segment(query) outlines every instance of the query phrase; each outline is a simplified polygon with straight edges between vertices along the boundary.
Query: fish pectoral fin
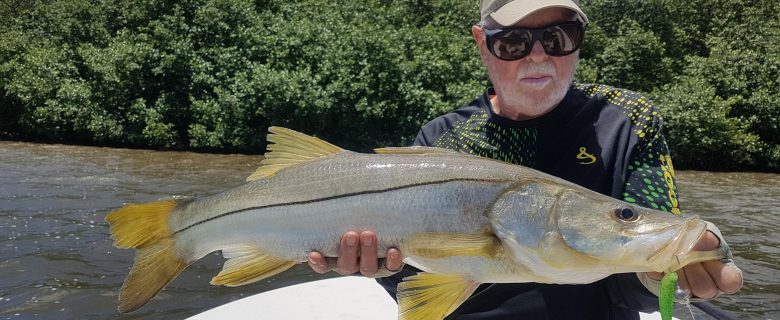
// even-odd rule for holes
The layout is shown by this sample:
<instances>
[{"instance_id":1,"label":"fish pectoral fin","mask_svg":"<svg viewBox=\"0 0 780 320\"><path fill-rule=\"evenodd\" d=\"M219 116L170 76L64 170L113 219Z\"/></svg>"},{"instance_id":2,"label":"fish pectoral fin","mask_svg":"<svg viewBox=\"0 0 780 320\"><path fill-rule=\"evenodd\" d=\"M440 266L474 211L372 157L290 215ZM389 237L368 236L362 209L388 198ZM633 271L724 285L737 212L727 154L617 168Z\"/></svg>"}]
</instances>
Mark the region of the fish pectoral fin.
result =
<instances>
[{"instance_id":1,"label":"fish pectoral fin","mask_svg":"<svg viewBox=\"0 0 780 320\"><path fill-rule=\"evenodd\" d=\"M389 147L377 148L373 151L378 154L432 154L455 153L460 153L460 152L450 149L434 147L414 146L410 147Z\"/></svg>"},{"instance_id":2,"label":"fish pectoral fin","mask_svg":"<svg viewBox=\"0 0 780 320\"><path fill-rule=\"evenodd\" d=\"M240 286L258 281L285 271L297 263L293 261L281 259L270 255L255 247L246 246L223 249L223 256L229 259L225 263L221 272L210 281L211 285L222 285L232 287Z\"/></svg>"},{"instance_id":3,"label":"fish pectoral fin","mask_svg":"<svg viewBox=\"0 0 780 320\"><path fill-rule=\"evenodd\" d=\"M417 256L429 258L442 258L454 256L475 256L494 257L499 250L503 250L500 241L495 235L489 234L438 233L430 232L423 232L413 234L406 239L401 247L402 252L410 256Z\"/></svg>"},{"instance_id":4,"label":"fish pectoral fin","mask_svg":"<svg viewBox=\"0 0 780 320\"><path fill-rule=\"evenodd\" d=\"M275 175L279 171L285 168L326 156L339 153L345 150L323 140L289 129L281 127L270 127L267 139L269 143L265 157L261 162L261 166L251 175L246 180L251 181Z\"/></svg>"},{"instance_id":5,"label":"fish pectoral fin","mask_svg":"<svg viewBox=\"0 0 780 320\"><path fill-rule=\"evenodd\" d=\"M420 273L414 276L406 277L398 286L399 320L419 320L442 319L451 313L467 299L476 289L480 283L472 280L466 279L459 275L424 273Z\"/></svg>"}]
</instances>

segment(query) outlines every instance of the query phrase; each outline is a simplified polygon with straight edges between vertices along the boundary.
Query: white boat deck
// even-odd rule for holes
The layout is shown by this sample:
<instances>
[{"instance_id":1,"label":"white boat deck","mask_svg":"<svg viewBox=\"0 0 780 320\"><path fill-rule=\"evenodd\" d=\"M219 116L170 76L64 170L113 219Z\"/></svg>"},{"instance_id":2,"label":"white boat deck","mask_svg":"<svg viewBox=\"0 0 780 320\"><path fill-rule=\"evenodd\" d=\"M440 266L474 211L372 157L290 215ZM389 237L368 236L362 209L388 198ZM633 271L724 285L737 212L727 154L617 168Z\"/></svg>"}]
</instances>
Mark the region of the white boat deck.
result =
<instances>
[{"instance_id":1,"label":"white boat deck","mask_svg":"<svg viewBox=\"0 0 780 320\"><path fill-rule=\"evenodd\" d=\"M247 297L215 308L189 318L189 320L258 319L315 319L330 320L353 319L380 320L397 320L397 306L394 300L372 279L360 277L341 277L309 282L277 289ZM661 316L657 313L652 314L640 314L642 320L658 320Z\"/></svg>"}]
</instances>

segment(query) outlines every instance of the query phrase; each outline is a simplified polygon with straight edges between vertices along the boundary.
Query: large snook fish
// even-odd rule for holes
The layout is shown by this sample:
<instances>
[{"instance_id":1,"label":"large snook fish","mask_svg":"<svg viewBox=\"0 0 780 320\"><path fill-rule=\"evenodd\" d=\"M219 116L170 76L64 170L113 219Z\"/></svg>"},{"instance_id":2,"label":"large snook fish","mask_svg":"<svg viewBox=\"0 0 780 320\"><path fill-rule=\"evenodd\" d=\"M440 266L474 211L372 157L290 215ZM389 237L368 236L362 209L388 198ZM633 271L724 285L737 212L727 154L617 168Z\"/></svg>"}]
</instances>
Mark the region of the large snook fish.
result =
<instances>
[{"instance_id":1,"label":"large snook fish","mask_svg":"<svg viewBox=\"0 0 780 320\"><path fill-rule=\"evenodd\" d=\"M374 230L378 236L378 254L381 258L389 247L399 247L407 262L427 272L406 279L399 286L399 319L441 319L462 303L482 283L531 282L569 284L591 283L614 273L675 270L689 263L722 258L719 252L691 252L706 228L698 217L685 218L628 204L543 173L525 167L437 148L378 148L375 155L350 152L318 139L284 128L271 127L269 152L245 185L201 199L172 199L143 204L130 204L107 215L116 247L137 249L135 262L120 292L119 312L131 312L143 306L191 263L218 249L227 259L221 272L210 282L215 285L239 286L270 277L306 260L308 251L318 251L327 256L337 256L337 245L344 231Z\"/></svg>"}]
</instances>

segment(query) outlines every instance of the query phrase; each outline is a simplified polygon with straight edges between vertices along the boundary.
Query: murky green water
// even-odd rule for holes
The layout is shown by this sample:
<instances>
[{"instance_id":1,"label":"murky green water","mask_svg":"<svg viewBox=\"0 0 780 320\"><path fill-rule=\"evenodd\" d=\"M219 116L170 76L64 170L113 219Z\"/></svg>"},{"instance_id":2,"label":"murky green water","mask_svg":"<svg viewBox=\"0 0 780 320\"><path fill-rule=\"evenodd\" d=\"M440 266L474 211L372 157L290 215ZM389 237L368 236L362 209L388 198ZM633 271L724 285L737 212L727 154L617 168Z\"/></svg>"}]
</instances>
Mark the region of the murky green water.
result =
<instances>
[{"instance_id":1,"label":"murky green water","mask_svg":"<svg viewBox=\"0 0 780 320\"><path fill-rule=\"evenodd\" d=\"M0 142L0 319L64 319L153 318L180 319L242 297L285 285L324 277L315 276L304 267L298 267L272 279L239 288L212 287L207 283L221 268L222 258L214 254L194 264L146 306L132 315L118 316L115 311L117 295L132 262L132 252L112 247L104 217L110 211L128 202L152 201L174 195L203 195L218 192L242 183L260 162L259 156L205 154ZM737 262L745 270L746 286L739 294L719 298L716 304L735 313L742 319L780 319L780 224L780 174L678 172L684 210L702 215L720 226L733 248Z\"/></svg>"}]
</instances>

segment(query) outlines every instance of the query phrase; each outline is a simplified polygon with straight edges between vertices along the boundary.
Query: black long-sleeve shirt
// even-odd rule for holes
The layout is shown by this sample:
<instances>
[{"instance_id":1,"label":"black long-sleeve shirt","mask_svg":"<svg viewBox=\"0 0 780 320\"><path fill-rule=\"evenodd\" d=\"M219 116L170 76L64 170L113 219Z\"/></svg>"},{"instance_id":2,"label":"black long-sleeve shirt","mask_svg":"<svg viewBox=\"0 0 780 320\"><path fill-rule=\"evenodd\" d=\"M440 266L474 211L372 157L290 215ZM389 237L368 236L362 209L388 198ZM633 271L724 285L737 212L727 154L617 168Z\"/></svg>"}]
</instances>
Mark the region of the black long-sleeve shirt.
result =
<instances>
[{"instance_id":1,"label":"black long-sleeve shirt","mask_svg":"<svg viewBox=\"0 0 780 320\"><path fill-rule=\"evenodd\" d=\"M516 121L501 117L492 110L489 99L494 93L490 87L482 96L464 107L434 119L421 129L415 141L414 145L442 147L531 167L612 197L647 207L679 214L672 164L661 129L661 121L655 108L642 96L633 92L601 85L578 85L571 86L562 102L549 113L530 120ZM614 275L587 285L558 285L531 283L501 284L484 284L446 319L639 319L637 311L657 311L657 298L642 285L634 273ZM419 271L408 265L401 273L377 280L395 298L397 285L403 278Z\"/></svg>"}]
</instances>

